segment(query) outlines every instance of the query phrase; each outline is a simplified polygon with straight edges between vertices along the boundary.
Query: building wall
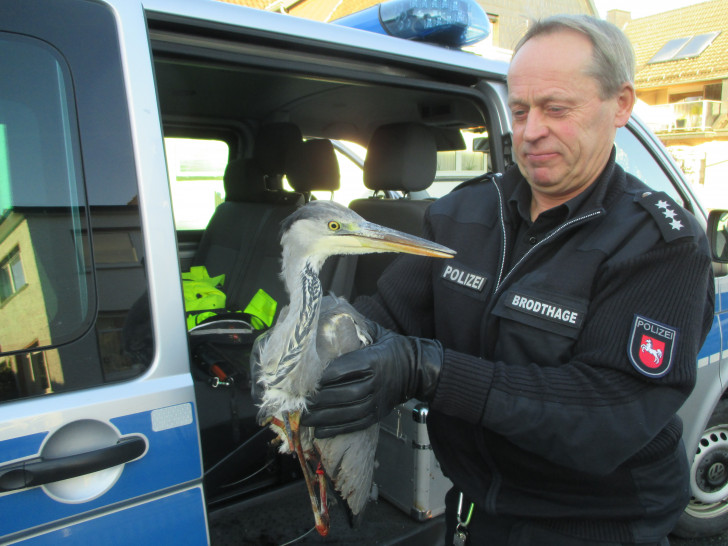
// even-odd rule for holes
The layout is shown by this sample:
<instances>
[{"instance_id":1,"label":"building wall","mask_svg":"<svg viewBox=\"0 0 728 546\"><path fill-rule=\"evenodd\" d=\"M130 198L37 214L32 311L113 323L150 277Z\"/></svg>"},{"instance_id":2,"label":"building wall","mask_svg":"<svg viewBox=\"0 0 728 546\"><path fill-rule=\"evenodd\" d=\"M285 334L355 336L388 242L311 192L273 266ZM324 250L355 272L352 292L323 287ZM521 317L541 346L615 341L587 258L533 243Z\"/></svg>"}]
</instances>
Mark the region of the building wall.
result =
<instances>
[{"instance_id":1,"label":"building wall","mask_svg":"<svg viewBox=\"0 0 728 546\"><path fill-rule=\"evenodd\" d=\"M706 208L728 208L728 97L728 32L728 0L709 0L636 19L626 24L625 31L632 42L636 54L637 73L635 78L638 98L652 106L652 111L638 112L667 147L692 184ZM718 30L722 32L697 56L650 63L654 55L670 40L710 33Z\"/></svg>"},{"instance_id":2,"label":"building wall","mask_svg":"<svg viewBox=\"0 0 728 546\"><path fill-rule=\"evenodd\" d=\"M0 345L6 350L15 350L28 347L49 345L51 341L51 334L48 322L46 304L32 240L27 219L22 219L0 243L0 262L17 249L19 253L26 284L0 305ZM21 392L27 394L38 394L51 392L53 383L63 383L64 379L59 357L56 351L47 351L41 355L42 362L31 363L31 359L17 356L3 357L0 363L4 369L10 369L20 384L15 386ZM40 367L45 367L45 371L41 372Z\"/></svg>"},{"instance_id":3,"label":"building wall","mask_svg":"<svg viewBox=\"0 0 728 546\"><path fill-rule=\"evenodd\" d=\"M512 49L527 29L530 21L541 19L554 14L562 13L598 15L592 1L586 0L517 0L513 1L503 0L478 0L480 4L487 13L497 17L498 30L495 34L493 45L501 48Z\"/></svg>"}]
</instances>

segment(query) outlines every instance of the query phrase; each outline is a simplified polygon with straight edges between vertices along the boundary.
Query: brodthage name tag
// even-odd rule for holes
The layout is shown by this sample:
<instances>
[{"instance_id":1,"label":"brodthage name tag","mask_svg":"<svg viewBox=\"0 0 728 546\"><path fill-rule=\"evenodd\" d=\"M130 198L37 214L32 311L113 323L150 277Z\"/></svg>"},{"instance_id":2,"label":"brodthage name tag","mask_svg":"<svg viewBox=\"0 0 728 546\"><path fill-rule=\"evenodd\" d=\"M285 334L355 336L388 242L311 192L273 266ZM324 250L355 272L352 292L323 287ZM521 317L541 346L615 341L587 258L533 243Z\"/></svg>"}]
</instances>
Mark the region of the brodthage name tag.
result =
<instances>
[{"instance_id":1,"label":"brodthage name tag","mask_svg":"<svg viewBox=\"0 0 728 546\"><path fill-rule=\"evenodd\" d=\"M511 292L506 300L505 305L514 310L525 313L561 324L575 328L579 328L583 320L582 313L569 306L526 295L516 292Z\"/></svg>"}]
</instances>

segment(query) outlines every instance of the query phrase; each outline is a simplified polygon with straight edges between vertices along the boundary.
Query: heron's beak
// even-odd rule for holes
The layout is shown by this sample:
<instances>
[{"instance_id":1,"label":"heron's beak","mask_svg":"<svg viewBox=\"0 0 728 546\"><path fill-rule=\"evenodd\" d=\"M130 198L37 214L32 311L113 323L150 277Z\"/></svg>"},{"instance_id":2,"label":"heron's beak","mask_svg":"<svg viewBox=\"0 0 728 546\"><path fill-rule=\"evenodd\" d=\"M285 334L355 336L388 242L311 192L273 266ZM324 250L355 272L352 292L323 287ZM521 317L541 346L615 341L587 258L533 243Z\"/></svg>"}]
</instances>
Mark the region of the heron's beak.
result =
<instances>
[{"instance_id":1,"label":"heron's beak","mask_svg":"<svg viewBox=\"0 0 728 546\"><path fill-rule=\"evenodd\" d=\"M362 248L369 252L394 252L444 258L451 258L457 253L449 248L427 240L376 224L368 222L364 222L358 226L358 230L347 234L348 238L355 239Z\"/></svg>"}]
</instances>

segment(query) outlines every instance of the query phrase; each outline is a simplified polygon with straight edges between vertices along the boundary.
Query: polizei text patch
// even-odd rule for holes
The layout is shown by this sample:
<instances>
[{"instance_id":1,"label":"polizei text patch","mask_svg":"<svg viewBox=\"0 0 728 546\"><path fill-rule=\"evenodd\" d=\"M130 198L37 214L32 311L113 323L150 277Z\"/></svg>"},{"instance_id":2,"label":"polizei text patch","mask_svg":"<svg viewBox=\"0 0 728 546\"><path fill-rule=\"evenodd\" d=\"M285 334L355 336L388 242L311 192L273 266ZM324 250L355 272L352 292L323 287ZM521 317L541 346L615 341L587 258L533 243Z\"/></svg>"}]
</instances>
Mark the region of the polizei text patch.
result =
<instances>
[{"instance_id":1,"label":"polizei text patch","mask_svg":"<svg viewBox=\"0 0 728 546\"><path fill-rule=\"evenodd\" d=\"M445 280L476 291L481 293L486 284L486 277L467 270L457 265L453 266L448 264L443 270L442 277Z\"/></svg>"}]
</instances>

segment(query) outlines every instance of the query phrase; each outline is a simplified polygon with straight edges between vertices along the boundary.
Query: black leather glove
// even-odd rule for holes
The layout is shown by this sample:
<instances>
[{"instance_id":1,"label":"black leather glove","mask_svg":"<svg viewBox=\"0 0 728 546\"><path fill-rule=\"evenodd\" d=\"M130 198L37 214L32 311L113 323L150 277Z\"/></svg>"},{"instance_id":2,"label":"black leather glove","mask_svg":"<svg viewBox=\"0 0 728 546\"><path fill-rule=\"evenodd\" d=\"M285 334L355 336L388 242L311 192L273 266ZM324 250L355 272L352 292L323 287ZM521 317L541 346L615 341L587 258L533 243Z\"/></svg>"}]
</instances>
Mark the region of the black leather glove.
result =
<instances>
[{"instance_id":1,"label":"black leather glove","mask_svg":"<svg viewBox=\"0 0 728 546\"><path fill-rule=\"evenodd\" d=\"M412 398L429 401L434 394L443 360L443 350L439 341L400 335L369 322L375 343L334 359L325 370L321 380L320 390L308 406L308 412L301 416L301 425L315 427L316 438L324 438L364 429L385 417L395 406Z\"/></svg>"}]
</instances>

